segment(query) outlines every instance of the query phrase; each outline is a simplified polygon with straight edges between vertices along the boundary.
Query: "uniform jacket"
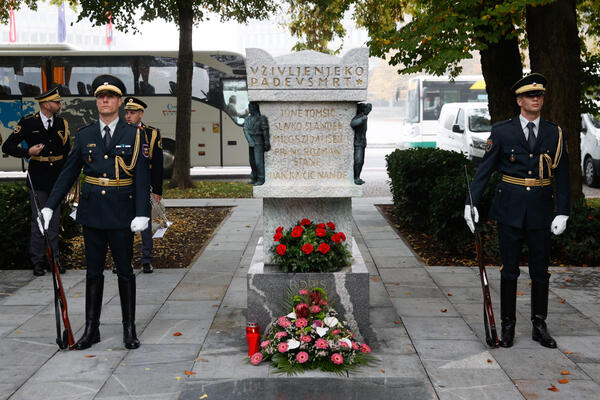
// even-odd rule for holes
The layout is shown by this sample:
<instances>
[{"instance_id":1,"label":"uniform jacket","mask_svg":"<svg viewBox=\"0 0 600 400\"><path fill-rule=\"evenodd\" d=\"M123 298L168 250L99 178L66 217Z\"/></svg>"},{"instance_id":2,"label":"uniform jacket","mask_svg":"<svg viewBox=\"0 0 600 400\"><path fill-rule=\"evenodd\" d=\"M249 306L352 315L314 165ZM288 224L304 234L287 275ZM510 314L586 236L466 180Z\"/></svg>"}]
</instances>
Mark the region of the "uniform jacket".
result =
<instances>
[{"instance_id":1,"label":"uniform jacket","mask_svg":"<svg viewBox=\"0 0 600 400\"><path fill-rule=\"evenodd\" d=\"M29 160L29 172L35 189L50 192L65 163L66 159L71 147L69 136L68 123L58 116L54 115L52 127L48 131L44 126L38 111L21 118L17 125L2 146L2 151L12 156L20 158L29 158L28 149L37 144L44 144L44 147L39 155L43 157L56 156L63 156L61 160L49 162L43 161ZM26 146L20 145L24 141Z\"/></svg>"},{"instance_id":2,"label":"uniform jacket","mask_svg":"<svg viewBox=\"0 0 600 400\"><path fill-rule=\"evenodd\" d=\"M148 148L148 156L150 172L151 188L152 193L162 196L163 188L163 160L162 139L160 130L151 126L142 124L145 146L144 152Z\"/></svg>"},{"instance_id":3,"label":"uniform jacket","mask_svg":"<svg viewBox=\"0 0 600 400\"><path fill-rule=\"evenodd\" d=\"M518 117L510 120L494 124L488 141L485 155L478 169L471 187L473 203L476 207L492 173L497 170L506 175L518 178L540 178L539 169L540 154L546 153L554 160L559 139L558 126L540 118L535 150L531 153ZM491 211L491 217L504 224L519 228L526 226L529 229L548 229L554 216L554 196L552 186L526 187L501 181L496 189ZM569 215L569 162L564 131L562 155L556 169L551 171L556 183L556 207L558 215ZM544 161L543 178L548 178L548 167Z\"/></svg>"},{"instance_id":4,"label":"uniform jacket","mask_svg":"<svg viewBox=\"0 0 600 400\"><path fill-rule=\"evenodd\" d=\"M100 229L128 229L133 218L137 216L150 216L150 204L149 171L147 159L142 153L143 140L141 133L137 150L138 156L131 170L133 185L118 187L96 185L82 182L76 221L85 226ZM46 203L46 207L55 209L78 178L82 169L85 175L96 178L116 179L115 160L118 155L128 167L131 163L136 151L135 144L138 129L120 119L113 133L109 148L105 150L98 121L81 129L77 132L73 149ZM119 164L119 179L131 178Z\"/></svg>"}]
</instances>

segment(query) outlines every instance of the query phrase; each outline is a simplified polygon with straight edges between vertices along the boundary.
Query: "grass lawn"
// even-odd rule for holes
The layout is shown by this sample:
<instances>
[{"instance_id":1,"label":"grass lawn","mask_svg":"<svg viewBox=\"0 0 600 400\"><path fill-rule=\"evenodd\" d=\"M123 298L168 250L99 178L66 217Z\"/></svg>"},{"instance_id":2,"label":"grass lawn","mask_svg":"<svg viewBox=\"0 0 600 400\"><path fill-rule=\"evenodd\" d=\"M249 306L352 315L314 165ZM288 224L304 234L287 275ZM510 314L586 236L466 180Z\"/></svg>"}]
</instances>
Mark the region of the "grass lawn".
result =
<instances>
[{"instance_id":1,"label":"grass lawn","mask_svg":"<svg viewBox=\"0 0 600 400\"><path fill-rule=\"evenodd\" d=\"M168 199L173 198L251 198L253 192L252 190L253 186L245 182L233 181L222 181L206 180L194 181L195 188L185 189L169 189L168 186L169 181L165 179L163 186L163 197Z\"/></svg>"},{"instance_id":2,"label":"grass lawn","mask_svg":"<svg viewBox=\"0 0 600 400\"><path fill-rule=\"evenodd\" d=\"M596 208L600 207L600 198L588 198L589 199L586 199L587 204L591 207Z\"/></svg>"}]
</instances>

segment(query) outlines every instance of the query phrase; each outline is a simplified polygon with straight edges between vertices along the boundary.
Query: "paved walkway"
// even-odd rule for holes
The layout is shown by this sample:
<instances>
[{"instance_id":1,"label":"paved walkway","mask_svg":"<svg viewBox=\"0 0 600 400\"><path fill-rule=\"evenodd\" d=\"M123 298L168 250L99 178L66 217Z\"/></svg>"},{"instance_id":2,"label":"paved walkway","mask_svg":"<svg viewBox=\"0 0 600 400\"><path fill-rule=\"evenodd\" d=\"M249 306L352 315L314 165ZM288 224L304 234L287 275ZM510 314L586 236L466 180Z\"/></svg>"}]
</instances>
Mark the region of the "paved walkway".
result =
<instances>
[{"instance_id":1,"label":"paved walkway","mask_svg":"<svg viewBox=\"0 0 600 400\"><path fill-rule=\"evenodd\" d=\"M354 235L370 273L370 321L376 337L370 342L381 363L364 369L347 378L316 372L291 378L274 374L268 364L255 367L245 363L245 333L246 275L256 244L262 233L261 200L169 200L167 206L231 205L236 206L190 269L163 270L137 275L137 329L143 346L130 352L123 347L119 300L114 274L106 273L100 343L85 351L58 351L55 341L51 277L34 278L30 271L0 271L0 399L365 399L600 399L600 270L585 268L554 268L551 286L549 326L560 347L546 350L530 339L528 271L524 270L520 280L516 344L512 349L488 349L483 340L481 293L477 271L467 267L425 267L380 215L374 204L390 203L390 198L362 198L353 200ZM70 271L62 277L67 293L71 323L78 339L84 322L85 271ZM499 269L488 268L494 302L499 303ZM560 378L568 378L568 384L558 384ZM559 392L547 391L553 384Z\"/></svg>"}]
</instances>

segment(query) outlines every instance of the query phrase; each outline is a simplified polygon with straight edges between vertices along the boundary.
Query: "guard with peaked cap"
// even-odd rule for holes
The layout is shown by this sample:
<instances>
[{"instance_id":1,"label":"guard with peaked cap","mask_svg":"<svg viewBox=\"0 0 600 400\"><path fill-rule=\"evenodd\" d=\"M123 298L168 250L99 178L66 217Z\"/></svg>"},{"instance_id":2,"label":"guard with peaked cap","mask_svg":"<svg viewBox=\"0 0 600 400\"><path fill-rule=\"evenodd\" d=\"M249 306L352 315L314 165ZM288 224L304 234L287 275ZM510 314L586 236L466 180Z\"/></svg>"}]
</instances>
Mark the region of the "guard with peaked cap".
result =
<instances>
[{"instance_id":1,"label":"guard with peaked cap","mask_svg":"<svg viewBox=\"0 0 600 400\"><path fill-rule=\"evenodd\" d=\"M34 275L39 276L44 275L44 267L46 263L45 246L44 238L37 226L37 212L34 201L34 191L41 207L45 206L49 194L59 176L71 147L69 136L68 122L58 115L61 108L61 99L57 86L35 98L39 104L40 111L21 118L1 148L3 152L12 156L28 160L28 172L31 178L33 187L29 187L32 214L31 221L30 252ZM59 260L58 238L61 212L57 212L50 222L48 229L49 239L55 255ZM59 269L61 273L65 272L59 261Z\"/></svg>"},{"instance_id":2,"label":"guard with peaked cap","mask_svg":"<svg viewBox=\"0 0 600 400\"><path fill-rule=\"evenodd\" d=\"M550 234L560 235L566 228L569 212L569 162L565 136L559 126L540 117L546 91L546 78L538 73L533 73L522 78L512 86L521 113L516 118L494 124L487 142L486 152L471 186L472 205L468 198L463 215L471 231L478 220L477 206L492 173L497 170L502 171L502 179L496 190L490 216L497 221L499 248L502 262L501 273L501 295L502 347L512 347L515 335L517 279L520 274L519 265L523 244L527 243L529 275L532 281L531 298L532 339L549 348L557 347L556 341L550 336L545 322L548 309ZM555 182L556 196L553 195L552 182Z\"/></svg>"},{"instance_id":3,"label":"guard with peaked cap","mask_svg":"<svg viewBox=\"0 0 600 400\"><path fill-rule=\"evenodd\" d=\"M82 225L87 269L86 278L85 329L83 335L75 345L76 349L83 350L100 341L100 320L104 283L103 271L108 247L110 247L113 259L117 269L118 285L122 312L123 332L123 341L126 348L133 349L141 346L135 332L136 286L135 277L131 264L133 252L133 232L142 232L148 225L150 212L149 203L149 172L146 158L142 154L143 139L137 128L119 118L119 109L122 104L122 95L126 92L125 85L118 78L111 75L102 75L93 80L93 90L99 115L99 120L78 130L73 148L42 212L44 219L52 215L83 169L84 179L81 188L76 220Z\"/></svg>"},{"instance_id":4,"label":"guard with peaked cap","mask_svg":"<svg viewBox=\"0 0 600 400\"><path fill-rule=\"evenodd\" d=\"M162 196L163 172L163 160L162 139L160 130L149 125L145 125L142 121L144 110L148 107L146 103L139 99L134 97L128 97L124 99L127 122L137 127L141 130L144 140L143 155L148 158L151 178L151 192L152 202L160 203ZM152 250L153 246L152 229L151 223L148 228L142 232L142 269L144 273L152 273L153 269L152 264Z\"/></svg>"}]
</instances>

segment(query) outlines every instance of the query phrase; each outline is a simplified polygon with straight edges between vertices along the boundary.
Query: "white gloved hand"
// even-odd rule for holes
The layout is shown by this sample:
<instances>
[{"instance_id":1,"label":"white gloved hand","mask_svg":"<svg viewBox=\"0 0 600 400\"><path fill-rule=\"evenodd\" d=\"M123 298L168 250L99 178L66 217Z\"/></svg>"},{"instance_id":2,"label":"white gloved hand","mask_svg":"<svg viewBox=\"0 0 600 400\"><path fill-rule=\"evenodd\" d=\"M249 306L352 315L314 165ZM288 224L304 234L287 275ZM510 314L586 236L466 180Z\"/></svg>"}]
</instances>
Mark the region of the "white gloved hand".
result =
<instances>
[{"instance_id":1,"label":"white gloved hand","mask_svg":"<svg viewBox=\"0 0 600 400\"><path fill-rule=\"evenodd\" d=\"M131 221L130 228L132 232L141 232L145 230L148 227L149 217L139 216L137 216Z\"/></svg>"},{"instance_id":2,"label":"white gloved hand","mask_svg":"<svg viewBox=\"0 0 600 400\"><path fill-rule=\"evenodd\" d=\"M551 230L554 235L559 235L563 233L565 231L567 223L569 216L563 215L557 215L553 220L551 224Z\"/></svg>"},{"instance_id":3,"label":"white gloved hand","mask_svg":"<svg viewBox=\"0 0 600 400\"><path fill-rule=\"evenodd\" d=\"M474 233L475 229L475 225L474 224L478 222L479 218L478 211L476 207L473 207L471 211L471 205L465 205L464 214L464 218L468 226L472 233Z\"/></svg>"},{"instance_id":4,"label":"white gloved hand","mask_svg":"<svg viewBox=\"0 0 600 400\"><path fill-rule=\"evenodd\" d=\"M47 207L46 207L41 210L42 217L44 221L42 226L42 222L38 216L37 220L38 226L42 235L44 235L44 233L49 227L50 221L53 215L53 210Z\"/></svg>"}]
</instances>

